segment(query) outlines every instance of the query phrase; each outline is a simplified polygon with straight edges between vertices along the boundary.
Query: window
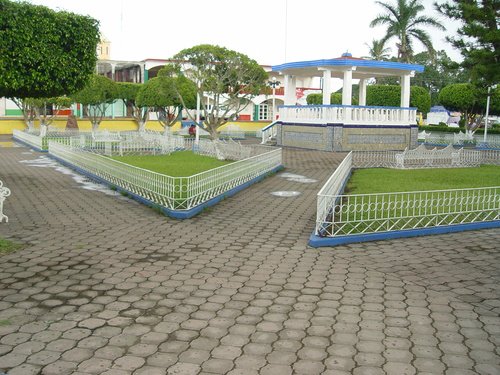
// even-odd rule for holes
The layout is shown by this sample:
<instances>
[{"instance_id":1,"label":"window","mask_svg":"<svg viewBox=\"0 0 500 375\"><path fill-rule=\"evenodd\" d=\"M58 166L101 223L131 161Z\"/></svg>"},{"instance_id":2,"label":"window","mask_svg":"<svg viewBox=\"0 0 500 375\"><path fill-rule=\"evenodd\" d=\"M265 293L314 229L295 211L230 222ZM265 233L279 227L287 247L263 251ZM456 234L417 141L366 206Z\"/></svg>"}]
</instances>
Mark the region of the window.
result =
<instances>
[{"instance_id":1,"label":"window","mask_svg":"<svg viewBox=\"0 0 500 375\"><path fill-rule=\"evenodd\" d=\"M269 105L264 103L263 103L259 105L258 120L269 120L270 113L269 112Z\"/></svg>"}]
</instances>

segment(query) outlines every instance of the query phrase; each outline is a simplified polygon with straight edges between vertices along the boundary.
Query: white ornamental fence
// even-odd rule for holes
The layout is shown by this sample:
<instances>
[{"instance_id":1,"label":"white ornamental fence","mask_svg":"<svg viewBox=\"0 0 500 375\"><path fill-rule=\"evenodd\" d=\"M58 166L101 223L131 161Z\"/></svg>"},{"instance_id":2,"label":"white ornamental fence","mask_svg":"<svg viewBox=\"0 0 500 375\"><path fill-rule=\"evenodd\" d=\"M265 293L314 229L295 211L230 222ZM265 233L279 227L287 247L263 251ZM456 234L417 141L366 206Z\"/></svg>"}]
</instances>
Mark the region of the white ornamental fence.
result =
<instances>
[{"instance_id":1,"label":"white ornamental fence","mask_svg":"<svg viewBox=\"0 0 500 375\"><path fill-rule=\"evenodd\" d=\"M395 158L398 152L383 151L369 152L350 152L318 193L317 200L316 235L322 237L335 237L434 227L448 225L482 222L500 220L500 186L480 188L454 189L435 191L425 191L343 195L343 189L353 168L382 167L394 168L396 164ZM473 151L480 154L479 164L493 164L500 165L500 151ZM464 150L464 156L469 154Z\"/></svg>"},{"instance_id":2,"label":"white ornamental fence","mask_svg":"<svg viewBox=\"0 0 500 375\"><path fill-rule=\"evenodd\" d=\"M3 187L3 183L0 179L0 224L4 218L6 222L8 222L8 218L3 212L3 205L6 198L10 196L11 192L7 187Z\"/></svg>"},{"instance_id":3,"label":"white ornamental fence","mask_svg":"<svg viewBox=\"0 0 500 375\"><path fill-rule=\"evenodd\" d=\"M49 153L58 159L76 168L80 171L96 177L112 185L132 193L153 203L171 210L189 210L250 181L273 171L282 165L282 154L280 149L264 152L258 155L188 177L172 177L129 165L102 155L89 151L82 145L76 142L71 146L63 145L56 142L50 142Z\"/></svg>"}]
</instances>

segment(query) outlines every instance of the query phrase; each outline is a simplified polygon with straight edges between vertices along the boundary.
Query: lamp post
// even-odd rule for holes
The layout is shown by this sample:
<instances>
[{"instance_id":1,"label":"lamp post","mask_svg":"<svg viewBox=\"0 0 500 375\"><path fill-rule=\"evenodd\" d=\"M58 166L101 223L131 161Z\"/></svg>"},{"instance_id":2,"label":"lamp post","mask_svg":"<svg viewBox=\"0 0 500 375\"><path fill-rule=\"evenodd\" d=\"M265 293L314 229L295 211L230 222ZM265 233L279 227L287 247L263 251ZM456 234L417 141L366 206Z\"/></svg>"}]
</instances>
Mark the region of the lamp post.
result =
<instances>
[{"instance_id":1,"label":"lamp post","mask_svg":"<svg viewBox=\"0 0 500 375\"><path fill-rule=\"evenodd\" d=\"M197 95L197 101L196 118L195 145L198 145L199 143L199 136L200 116L200 107L201 103L200 90L201 85L199 81L197 85L198 86Z\"/></svg>"},{"instance_id":2,"label":"lamp post","mask_svg":"<svg viewBox=\"0 0 500 375\"><path fill-rule=\"evenodd\" d=\"M486 107L485 122L484 137L483 139L484 147L487 147L487 140L488 120L490 103L490 92L491 88L496 89L497 86L495 85L488 88L487 98Z\"/></svg>"},{"instance_id":3,"label":"lamp post","mask_svg":"<svg viewBox=\"0 0 500 375\"><path fill-rule=\"evenodd\" d=\"M280 85L282 83L279 81L277 81L276 77L272 77L272 78L269 82L268 80L268 85L272 87L272 121L275 121L275 93L276 87Z\"/></svg>"}]
</instances>

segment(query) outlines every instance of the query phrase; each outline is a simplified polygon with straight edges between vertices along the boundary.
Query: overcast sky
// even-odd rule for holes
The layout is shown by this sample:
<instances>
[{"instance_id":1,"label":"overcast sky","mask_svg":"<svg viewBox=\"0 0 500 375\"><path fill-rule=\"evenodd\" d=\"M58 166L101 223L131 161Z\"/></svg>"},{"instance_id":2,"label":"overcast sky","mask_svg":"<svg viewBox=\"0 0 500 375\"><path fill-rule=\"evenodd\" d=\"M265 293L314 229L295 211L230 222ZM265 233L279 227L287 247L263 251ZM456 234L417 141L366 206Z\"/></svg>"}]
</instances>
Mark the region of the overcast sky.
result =
<instances>
[{"instance_id":1,"label":"overcast sky","mask_svg":"<svg viewBox=\"0 0 500 375\"><path fill-rule=\"evenodd\" d=\"M248 1L226 0L184 0L178 1L140 0L31 0L32 3L91 16L99 20L101 33L111 41L111 58L118 60L143 60L147 58L167 59L182 49L199 44L215 44L244 53L264 65L273 65L289 62L337 57L347 50L357 57L367 56L368 50L365 44L384 35L385 27L370 28L369 23L382 9L372 0L252 0ZM444 37L456 30L456 25L438 14L432 5L435 0L421 0L426 8L426 14L438 18L448 30L444 32L432 29L431 34L436 49L445 49L450 57L460 61L460 54L451 48ZM395 53L395 40L388 45ZM419 52L423 48L417 44L415 49ZM393 3L397 0L386 0Z\"/></svg>"}]
</instances>

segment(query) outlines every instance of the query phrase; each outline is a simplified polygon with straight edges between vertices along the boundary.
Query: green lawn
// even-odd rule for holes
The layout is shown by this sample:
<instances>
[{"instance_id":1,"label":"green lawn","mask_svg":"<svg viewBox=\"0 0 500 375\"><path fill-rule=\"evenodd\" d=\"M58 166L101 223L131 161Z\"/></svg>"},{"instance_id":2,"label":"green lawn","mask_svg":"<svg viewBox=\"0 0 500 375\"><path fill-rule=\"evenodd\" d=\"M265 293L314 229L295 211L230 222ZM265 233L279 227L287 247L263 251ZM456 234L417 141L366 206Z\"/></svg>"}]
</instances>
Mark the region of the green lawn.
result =
<instances>
[{"instance_id":1,"label":"green lawn","mask_svg":"<svg viewBox=\"0 0 500 375\"><path fill-rule=\"evenodd\" d=\"M0 239L0 256L6 254L10 253L17 250L21 248L21 245L15 243L11 241L1 238Z\"/></svg>"},{"instance_id":2,"label":"green lawn","mask_svg":"<svg viewBox=\"0 0 500 375\"><path fill-rule=\"evenodd\" d=\"M381 168L361 169L355 170L348 182L346 189L346 194L359 194L392 192L436 190L457 189L472 187L481 187L500 186L500 166L493 166L489 165L476 168L455 168L402 170Z\"/></svg>"},{"instance_id":3,"label":"green lawn","mask_svg":"<svg viewBox=\"0 0 500 375\"><path fill-rule=\"evenodd\" d=\"M225 165L231 163L231 161L220 161L215 158L199 155L189 151L181 151L166 155L147 155L117 156L111 158L113 159L128 164L159 173L175 177L186 177Z\"/></svg>"}]
</instances>

